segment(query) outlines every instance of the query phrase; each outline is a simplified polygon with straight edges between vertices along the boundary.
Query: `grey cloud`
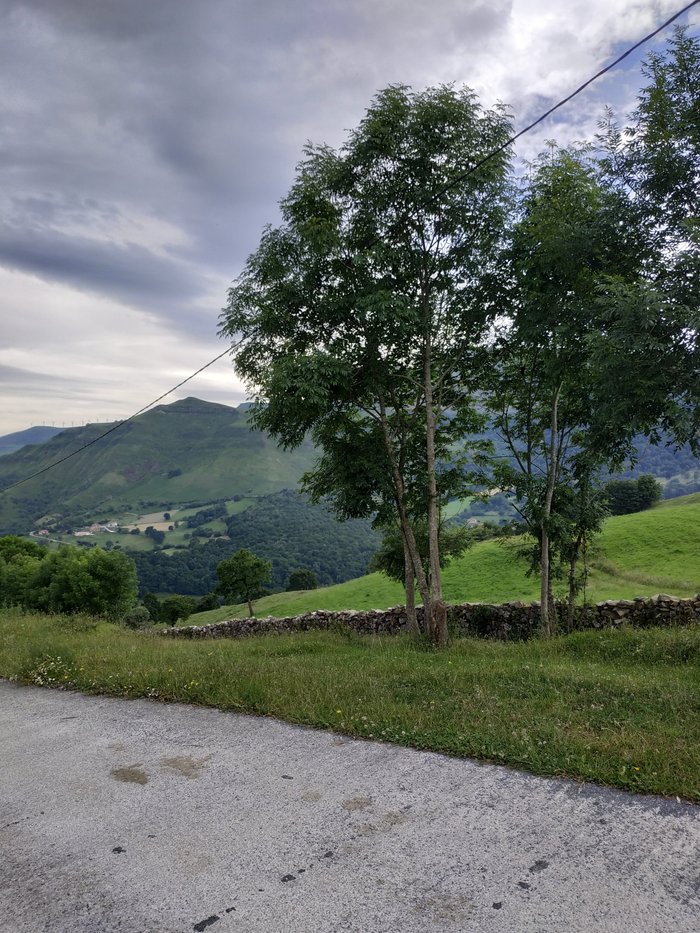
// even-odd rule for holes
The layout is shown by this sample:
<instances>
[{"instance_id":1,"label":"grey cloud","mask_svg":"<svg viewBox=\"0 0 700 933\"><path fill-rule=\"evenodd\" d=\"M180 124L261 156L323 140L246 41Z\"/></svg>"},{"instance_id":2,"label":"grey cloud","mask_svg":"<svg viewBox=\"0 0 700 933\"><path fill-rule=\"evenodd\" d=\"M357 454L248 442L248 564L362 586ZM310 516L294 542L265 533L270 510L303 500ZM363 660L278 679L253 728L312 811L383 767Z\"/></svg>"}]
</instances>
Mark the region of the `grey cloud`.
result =
<instances>
[{"instance_id":1,"label":"grey cloud","mask_svg":"<svg viewBox=\"0 0 700 933\"><path fill-rule=\"evenodd\" d=\"M30 396L41 397L46 395L48 390L59 391L63 394L68 393L70 398L80 398L88 387L88 381L72 375L61 376L51 375L0 363L0 390L20 392L24 396Z\"/></svg>"},{"instance_id":2,"label":"grey cloud","mask_svg":"<svg viewBox=\"0 0 700 933\"><path fill-rule=\"evenodd\" d=\"M0 224L0 261L3 265L73 285L78 288L106 292L129 304L134 304L162 314L192 304L198 295L192 278L181 262L157 255L135 244L118 244L76 236L67 236L55 231L21 230Z\"/></svg>"},{"instance_id":3,"label":"grey cloud","mask_svg":"<svg viewBox=\"0 0 700 933\"><path fill-rule=\"evenodd\" d=\"M485 50L496 58L503 53L499 43L512 12L513 0L407 0L237 0L0 0L8 14L0 39L0 186L14 192L13 210L0 234L0 262L125 301L199 335L206 326L214 332L217 311L204 312L212 281L231 281L257 243L264 223L277 220L277 201L287 190L306 138L338 146L348 128L356 125L377 89L395 80L420 85L439 78L445 60L462 70L454 76L474 85L488 68ZM92 239L86 231L139 214L161 220L183 233L180 241L164 250ZM520 74L510 80L515 104L529 100Z\"/></svg>"}]
</instances>

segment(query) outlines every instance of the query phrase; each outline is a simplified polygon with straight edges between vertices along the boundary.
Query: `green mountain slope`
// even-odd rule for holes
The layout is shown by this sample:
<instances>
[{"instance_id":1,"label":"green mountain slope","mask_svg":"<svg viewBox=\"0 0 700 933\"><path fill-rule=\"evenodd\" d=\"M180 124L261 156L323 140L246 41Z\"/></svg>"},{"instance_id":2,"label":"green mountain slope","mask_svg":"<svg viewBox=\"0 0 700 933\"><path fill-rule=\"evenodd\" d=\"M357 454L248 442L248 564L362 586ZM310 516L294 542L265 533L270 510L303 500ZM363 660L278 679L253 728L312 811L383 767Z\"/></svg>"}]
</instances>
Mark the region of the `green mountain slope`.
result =
<instances>
[{"instance_id":1,"label":"green mountain slope","mask_svg":"<svg viewBox=\"0 0 700 933\"><path fill-rule=\"evenodd\" d=\"M60 516L64 522L83 519L96 511L124 511L149 504L157 507L196 500L207 501L239 495L262 495L295 486L302 472L310 467L314 454L310 443L292 452L283 452L265 434L250 429L245 411L190 398L167 405L160 405L123 426L66 462L0 496L0 533L24 532L48 516ZM41 445L26 447L0 459L0 490L84 446L109 429L101 424L66 430Z\"/></svg>"},{"instance_id":2,"label":"green mountain slope","mask_svg":"<svg viewBox=\"0 0 700 933\"><path fill-rule=\"evenodd\" d=\"M587 588L588 601L651 595L661 591L682 597L700 593L700 494L662 502L650 511L609 518L591 556L591 573ZM534 600L538 598L538 581L527 575L525 561L518 557L516 539L501 539L478 543L447 567L444 574L445 598L450 602L502 602L514 600ZM302 593L278 594L258 600L255 614L285 616L317 609L355 609L384 608L404 601L403 588L380 574L372 574L338 585ZM245 607L224 607L191 617L187 624L200 624L246 614Z\"/></svg>"}]
</instances>

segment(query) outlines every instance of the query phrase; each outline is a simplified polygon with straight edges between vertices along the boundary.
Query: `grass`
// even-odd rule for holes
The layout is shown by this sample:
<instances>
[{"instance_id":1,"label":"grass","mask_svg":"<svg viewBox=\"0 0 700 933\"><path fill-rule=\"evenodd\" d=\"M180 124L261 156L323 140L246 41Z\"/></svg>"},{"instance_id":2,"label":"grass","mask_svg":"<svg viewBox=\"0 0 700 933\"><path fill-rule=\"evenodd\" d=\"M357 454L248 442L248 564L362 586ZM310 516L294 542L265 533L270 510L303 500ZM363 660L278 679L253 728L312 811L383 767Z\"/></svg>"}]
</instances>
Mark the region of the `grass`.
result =
<instances>
[{"instance_id":1,"label":"grass","mask_svg":"<svg viewBox=\"0 0 700 933\"><path fill-rule=\"evenodd\" d=\"M651 586L665 585L682 590L697 592L700 587L700 497L691 496L678 500L668 500L676 503L675 507L666 504L644 512L620 516L607 521L600 542L600 547L620 577L638 583L645 583L648 576Z\"/></svg>"},{"instance_id":2,"label":"grass","mask_svg":"<svg viewBox=\"0 0 700 933\"><path fill-rule=\"evenodd\" d=\"M664 509L678 507L682 505L700 505L700 492L695 492L682 497L680 497L664 500L659 503L655 506L655 509Z\"/></svg>"},{"instance_id":3,"label":"grass","mask_svg":"<svg viewBox=\"0 0 700 933\"><path fill-rule=\"evenodd\" d=\"M61 619L6 610L1 615L0 676L27 683L121 696L184 702L267 715L293 722L450 754L504 763L544 775L563 775L635 791L674 795L700 802L700 627L583 632L563 638L511 644L458 638L446 651L434 652L406 637L376 638L321 632L238 640L178 641L134 632L84 618Z\"/></svg>"},{"instance_id":4,"label":"grass","mask_svg":"<svg viewBox=\"0 0 700 933\"><path fill-rule=\"evenodd\" d=\"M460 499L454 500L446 504L443 508L443 519L449 519L459 514L466 509L467 509L471 502L473 497L468 497Z\"/></svg>"},{"instance_id":5,"label":"grass","mask_svg":"<svg viewBox=\"0 0 700 933\"><path fill-rule=\"evenodd\" d=\"M592 603L608 599L624 599L653 595L661 591L684 598L700 593L700 493L689 496L664 502L650 511L609 518L590 556L591 573L586 587L586 600ZM443 574L444 595L448 602L502 602L516 600L530 601L540 598L537 577L527 575L527 564L518 553L518 539L500 539L477 543L461 557L448 565ZM256 615L289 616L318 609L327 610L385 608L405 601L401 585L375 573L341 584L312 591L276 594L256 601ZM187 624L203 624L248 614L246 606L229 606L190 617ZM564 595L565 585L563 581L554 586L560 596Z\"/></svg>"}]
</instances>

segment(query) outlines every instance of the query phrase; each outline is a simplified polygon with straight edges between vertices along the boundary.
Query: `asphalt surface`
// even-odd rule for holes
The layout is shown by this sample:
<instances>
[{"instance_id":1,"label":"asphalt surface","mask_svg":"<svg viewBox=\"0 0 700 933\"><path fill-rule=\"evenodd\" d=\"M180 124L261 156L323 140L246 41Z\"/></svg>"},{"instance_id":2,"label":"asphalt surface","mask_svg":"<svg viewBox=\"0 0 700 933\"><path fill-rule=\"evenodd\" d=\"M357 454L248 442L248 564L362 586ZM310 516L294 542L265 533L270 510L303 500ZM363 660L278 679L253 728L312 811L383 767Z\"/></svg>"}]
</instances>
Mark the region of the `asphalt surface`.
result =
<instances>
[{"instance_id":1,"label":"asphalt surface","mask_svg":"<svg viewBox=\"0 0 700 933\"><path fill-rule=\"evenodd\" d=\"M112 699L0 683L0 932L107 933L183 933L187 931L289 933L434 933L446 931L493 931L500 933L700 933L700 807L653 797L643 797L377 743L351 740L270 720L186 706Z\"/></svg>"}]
</instances>

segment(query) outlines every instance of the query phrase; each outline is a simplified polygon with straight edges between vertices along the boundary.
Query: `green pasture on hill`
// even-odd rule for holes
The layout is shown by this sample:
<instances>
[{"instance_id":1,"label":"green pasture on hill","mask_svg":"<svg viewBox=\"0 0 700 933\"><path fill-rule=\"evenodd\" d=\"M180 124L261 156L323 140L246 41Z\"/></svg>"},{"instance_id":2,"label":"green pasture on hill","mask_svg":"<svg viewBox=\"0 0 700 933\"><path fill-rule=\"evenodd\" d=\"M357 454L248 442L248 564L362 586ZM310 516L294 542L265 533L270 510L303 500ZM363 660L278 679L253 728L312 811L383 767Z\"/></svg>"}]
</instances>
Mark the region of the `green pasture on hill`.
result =
<instances>
[{"instance_id":1,"label":"green pasture on hill","mask_svg":"<svg viewBox=\"0 0 700 933\"><path fill-rule=\"evenodd\" d=\"M659 509L675 508L680 506L700 504L700 492L696 492L685 496L663 500L657 504L654 508Z\"/></svg>"},{"instance_id":2,"label":"green pasture on hill","mask_svg":"<svg viewBox=\"0 0 700 933\"><path fill-rule=\"evenodd\" d=\"M587 602L652 595L661 591L685 598L700 592L700 493L667 502L645 512L609 518L590 555L591 571L585 593ZM497 603L515 600L533 600L539 597L538 578L527 575L527 564L519 554L519 539L497 539L476 544L460 558L452 562L444 571L444 593L448 602L482 602ZM312 591L277 594L258 600L255 605L256 615L289 616L317 609L329 610L383 608L402 603L405 597L401 585L375 573L344 583ZM245 605L218 609L190 617L186 624L203 624L248 614ZM565 580L558 584L559 596L564 594Z\"/></svg>"}]
</instances>

